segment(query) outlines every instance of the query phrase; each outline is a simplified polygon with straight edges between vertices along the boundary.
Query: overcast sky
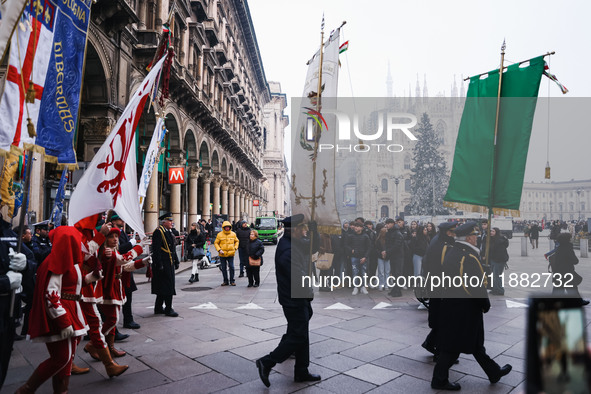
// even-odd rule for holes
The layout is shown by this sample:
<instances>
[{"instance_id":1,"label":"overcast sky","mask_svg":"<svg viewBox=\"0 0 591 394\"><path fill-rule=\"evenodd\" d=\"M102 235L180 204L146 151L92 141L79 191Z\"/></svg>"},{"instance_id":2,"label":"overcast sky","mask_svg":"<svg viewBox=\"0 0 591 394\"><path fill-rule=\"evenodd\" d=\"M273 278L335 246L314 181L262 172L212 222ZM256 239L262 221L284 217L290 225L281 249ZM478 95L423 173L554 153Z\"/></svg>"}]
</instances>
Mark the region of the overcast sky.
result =
<instances>
[{"instance_id":1,"label":"overcast sky","mask_svg":"<svg viewBox=\"0 0 591 394\"><path fill-rule=\"evenodd\" d=\"M341 58L339 96L373 97L386 95L386 79L389 61L393 80L394 95L401 96L408 94L410 84L413 97L418 74L422 91L425 76L430 97L442 93L449 97L454 77L459 85L461 78L489 71L499 67L501 43L506 39L506 65L556 50L556 55L549 57L550 69L570 91L564 98L591 97L590 55L591 25L588 20L591 13L591 2L587 0L573 1L441 1L429 0L419 1L370 0L362 2L349 0L249 0L249 5L267 79L280 82L288 98L301 96L307 68L305 63L319 47L320 25L324 12L327 33L347 20L340 42L350 41L349 49ZM578 100L576 107L582 110L564 113L566 105L550 104L550 163L553 181L591 178L591 167L588 163L591 146L591 122L589 118L591 99ZM548 123L536 120L531 140L525 181L541 181L546 161ZM539 94L540 98L563 96L557 86L552 83L548 89L548 79L543 77ZM559 118L569 115L568 128ZM291 116L289 107L286 113Z\"/></svg>"}]
</instances>

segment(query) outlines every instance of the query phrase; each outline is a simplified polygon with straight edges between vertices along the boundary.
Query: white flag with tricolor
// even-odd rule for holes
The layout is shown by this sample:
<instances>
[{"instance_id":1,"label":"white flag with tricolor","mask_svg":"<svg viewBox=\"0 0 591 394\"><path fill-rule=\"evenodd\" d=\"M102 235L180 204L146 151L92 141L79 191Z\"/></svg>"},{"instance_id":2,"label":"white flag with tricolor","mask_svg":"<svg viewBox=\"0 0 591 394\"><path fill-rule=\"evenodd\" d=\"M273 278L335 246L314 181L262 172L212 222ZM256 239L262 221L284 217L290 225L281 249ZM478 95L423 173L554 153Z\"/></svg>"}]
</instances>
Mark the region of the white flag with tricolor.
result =
<instances>
[{"instance_id":1,"label":"white flag with tricolor","mask_svg":"<svg viewBox=\"0 0 591 394\"><path fill-rule=\"evenodd\" d=\"M69 222L72 226L78 221L94 214L114 209L121 218L143 238L145 234L140 208L138 204L138 195L135 142L135 132L146 102L155 86L155 82L167 57L163 57L151 70L140 86L136 91L110 134L91 162L71 196L69 208Z\"/></svg>"},{"instance_id":2,"label":"white flag with tricolor","mask_svg":"<svg viewBox=\"0 0 591 394\"><path fill-rule=\"evenodd\" d=\"M151 180L158 155L160 145L166 133L166 129L164 123L164 118L159 117L149 146L147 152L142 172L139 183L138 191L140 211L147 193L147 189Z\"/></svg>"}]
</instances>

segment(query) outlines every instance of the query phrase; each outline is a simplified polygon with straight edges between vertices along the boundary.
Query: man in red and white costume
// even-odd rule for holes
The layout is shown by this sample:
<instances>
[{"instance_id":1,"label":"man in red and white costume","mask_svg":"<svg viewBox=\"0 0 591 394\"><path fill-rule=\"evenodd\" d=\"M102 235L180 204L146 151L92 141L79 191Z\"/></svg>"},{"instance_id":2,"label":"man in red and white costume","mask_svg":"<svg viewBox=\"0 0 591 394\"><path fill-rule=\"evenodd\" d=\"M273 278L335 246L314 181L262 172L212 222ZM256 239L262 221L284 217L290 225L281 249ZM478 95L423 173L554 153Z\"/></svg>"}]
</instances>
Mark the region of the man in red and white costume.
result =
<instances>
[{"instance_id":1,"label":"man in red and white costume","mask_svg":"<svg viewBox=\"0 0 591 394\"><path fill-rule=\"evenodd\" d=\"M103 285L101 279L97 282L82 288L81 307L89 326L89 333L90 340L84 348L84 351L90 354L92 358L102 361L109 377L118 376L125 372L128 368L128 365L119 365L113 361L108 349L106 339L102 333L103 323L96 304L103 302ZM99 232L93 228L97 218L98 217L94 216L87 219L88 223L84 221L76 223L75 227L81 232L84 246L84 263L82 266L84 271L93 270L98 264L99 270L102 268L98 259L98 249L104 242L111 228L110 223L103 224ZM73 365L72 370L72 374L85 373L84 369L79 368Z\"/></svg>"},{"instance_id":2,"label":"man in red and white costume","mask_svg":"<svg viewBox=\"0 0 591 394\"><path fill-rule=\"evenodd\" d=\"M84 276L80 267L83 260L80 232L73 227L61 226L50 233L50 238L53 244L51 253L37 271L37 280L32 307L28 337L34 341L42 342L46 344L50 357L39 365L26 383L17 390L18 394L33 393L45 381L52 377L54 393L67 393L72 361L74 357L77 344L88 329L82 310L79 303L81 288L86 284L94 282L100 277L100 273L96 270Z\"/></svg>"},{"instance_id":3,"label":"man in red and white costume","mask_svg":"<svg viewBox=\"0 0 591 394\"><path fill-rule=\"evenodd\" d=\"M122 255L117 251L120 232L119 228L113 227L110 230L106 240L99 250L99 260L102 266L104 277L102 281L103 289L103 300L99 307L105 319L102 332L105 337L110 352L113 357L120 357L125 356L126 352L118 350L114 347L114 332L113 330L116 326L122 306L126 301L125 291L121 278L123 272L130 272L145 266L149 261L150 257L140 260L132 261L144 251L141 245L136 245L128 252Z\"/></svg>"}]
</instances>

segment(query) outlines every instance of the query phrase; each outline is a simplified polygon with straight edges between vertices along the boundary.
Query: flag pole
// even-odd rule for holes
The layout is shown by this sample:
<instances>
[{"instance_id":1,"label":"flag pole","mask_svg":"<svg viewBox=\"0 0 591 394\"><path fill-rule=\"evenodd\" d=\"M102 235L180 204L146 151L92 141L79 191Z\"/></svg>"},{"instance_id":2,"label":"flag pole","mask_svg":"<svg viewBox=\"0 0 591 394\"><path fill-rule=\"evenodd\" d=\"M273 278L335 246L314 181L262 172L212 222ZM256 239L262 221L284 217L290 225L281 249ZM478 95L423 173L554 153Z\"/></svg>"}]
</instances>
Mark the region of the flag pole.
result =
<instances>
[{"instance_id":1,"label":"flag pole","mask_svg":"<svg viewBox=\"0 0 591 394\"><path fill-rule=\"evenodd\" d=\"M494 135L493 150L491 172L489 192L488 220L485 253L485 263L488 267L489 263L490 240L491 236L493 202L493 190L495 178L495 164L498 132L501 96L503 72L504 66L504 60L506 44L504 39L501 49L501 58L499 70L499 77L496 112L495 120Z\"/></svg>"},{"instance_id":2,"label":"flag pole","mask_svg":"<svg viewBox=\"0 0 591 394\"><path fill-rule=\"evenodd\" d=\"M312 188L311 205L310 222L315 221L316 191L316 175L318 148L318 144L321 133L320 125L316 122L315 126L316 132L314 135L314 150L312 164ZM316 111L320 113L321 107L322 72L323 58L324 30L324 16L323 14L321 26L321 36L319 54L319 61L318 80L316 100ZM310 257L310 263L308 269L308 275L311 276L312 272L312 264L313 244L314 236L313 231L309 230L310 244L310 249L309 253Z\"/></svg>"}]
</instances>

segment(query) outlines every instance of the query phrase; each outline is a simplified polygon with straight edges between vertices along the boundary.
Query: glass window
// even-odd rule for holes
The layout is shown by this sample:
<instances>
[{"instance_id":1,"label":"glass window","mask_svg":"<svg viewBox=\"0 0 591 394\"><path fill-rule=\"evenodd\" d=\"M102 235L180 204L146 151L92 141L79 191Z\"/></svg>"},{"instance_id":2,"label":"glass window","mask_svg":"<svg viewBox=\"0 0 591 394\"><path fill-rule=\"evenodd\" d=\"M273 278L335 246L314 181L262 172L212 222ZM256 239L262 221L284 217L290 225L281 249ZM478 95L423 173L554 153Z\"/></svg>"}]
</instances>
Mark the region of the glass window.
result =
<instances>
[{"instance_id":1,"label":"glass window","mask_svg":"<svg viewBox=\"0 0 591 394\"><path fill-rule=\"evenodd\" d=\"M411 180L409 179L405 179L405 192L410 192L411 188Z\"/></svg>"},{"instance_id":2,"label":"glass window","mask_svg":"<svg viewBox=\"0 0 591 394\"><path fill-rule=\"evenodd\" d=\"M386 179L382 179L381 182L381 189L382 193L387 193L388 191L388 180Z\"/></svg>"},{"instance_id":3,"label":"glass window","mask_svg":"<svg viewBox=\"0 0 591 394\"><path fill-rule=\"evenodd\" d=\"M389 207L385 205L384 204L381 208L381 218L388 218L389 216Z\"/></svg>"}]
</instances>

